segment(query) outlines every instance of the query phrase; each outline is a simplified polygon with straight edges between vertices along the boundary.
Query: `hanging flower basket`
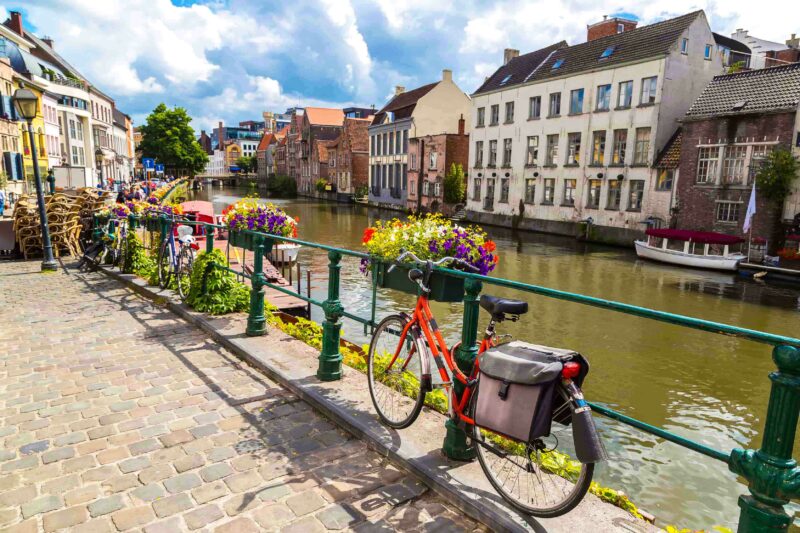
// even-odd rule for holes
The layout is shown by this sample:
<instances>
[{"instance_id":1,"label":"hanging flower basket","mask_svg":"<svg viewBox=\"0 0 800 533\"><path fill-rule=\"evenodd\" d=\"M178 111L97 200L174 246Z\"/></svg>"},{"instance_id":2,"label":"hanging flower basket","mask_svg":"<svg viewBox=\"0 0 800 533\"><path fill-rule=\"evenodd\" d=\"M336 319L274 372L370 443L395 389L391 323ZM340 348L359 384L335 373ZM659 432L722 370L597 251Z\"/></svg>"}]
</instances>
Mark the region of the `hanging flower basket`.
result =
<instances>
[{"instance_id":1,"label":"hanging flower basket","mask_svg":"<svg viewBox=\"0 0 800 533\"><path fill-rule=\"evenodd\" d=\"M255 253L255 240L256 236L252 234L239 232L232 229L229 233L229 243L233 246L246 249ZM265 237L263 241L264 253L265 255L271 252L274 244L274 239Z\"/></svg>"},{"instance_id":2,"label":"hanging flower basket","mask_svg":"<svg viewBox=\"0 0 800 533\"><path fill-rule=\"evenodd\" d=\"M430 278L429 285L430 291L429 298L434 301L441 302L462 302L464 294L464 279L450 276L439 272L433 272ZM392 264L381 263L377 273L378 277L377 282L379 287L391 289L414 295L418 295L421 289L417 283L409 279L408 274L412 266L396 266L390 273L389 268Z\"/></svg>"},{"instance_id":3,"label":"hanging flower basket","mask_svg":"<svg viewBox=\"0 0 800 533\"><path fill-rule=\"evenodd\" d=\"M281 237L297 237L297 227L298 219L290 217L286 212L272 204L258 204L256 200L246 199L229 206L222 211L229 231L229 241L231 245L255 251L255 234L243 233L244 229L268 234L277 238L264 237L264 254L270 253L275 242Z\"/></svg>"}]
</instances>

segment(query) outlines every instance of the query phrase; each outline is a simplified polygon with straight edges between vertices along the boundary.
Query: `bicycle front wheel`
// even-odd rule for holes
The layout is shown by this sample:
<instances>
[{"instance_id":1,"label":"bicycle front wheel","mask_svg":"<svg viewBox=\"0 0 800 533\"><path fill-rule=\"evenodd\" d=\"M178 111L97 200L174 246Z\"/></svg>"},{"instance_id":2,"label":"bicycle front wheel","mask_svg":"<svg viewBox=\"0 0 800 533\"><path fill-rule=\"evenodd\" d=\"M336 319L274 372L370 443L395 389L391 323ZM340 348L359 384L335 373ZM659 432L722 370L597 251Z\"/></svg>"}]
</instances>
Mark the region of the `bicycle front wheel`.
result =
<instances>
[{"instance_id":1,"label":"bicycle front wheel","mask_svg":"<svg viewBox=\"0 0 800 533\"><path fill-rule=\"evenodd\" d=\"M473 426L472 438L481 467L494 488L503 498L520 511L538 517L555 517L567 513L580 503L589 488L593 476L594 464L578 461L573 449L572 425L564 425L553 421L550 435L525 442L514 440L484 428ZM474 417L480 384L472 399L471 416ZM568 402L559 409L570 409Z\"/></svg>"},{"instance_id":2,"label":"bicycle front wheel","mask_svg":"<svg viewBox=\"0 0 800 533\"><path fill-rule=\"evenodd\" d=\"M168 288L172 275L173 263L172 250L169 243L169 240L164 240L160 247L157 262L159 285L162 289Z\"/></svg>"},{"instance_id":3,"label":"bicycle front wheel","mask_svg":"<svg viewBox=\"0 0 800 533\"><path fill-rule=\"evenodd\" d=\"M191 282L191 277L194 259L194 250L189 246L182 246L178 256L178 261L177 268L175 273L177 289L181 300L185 302L189 294Z\"/></svg>"},{"instance_id":4,"label":"bicycle front wheel","mask_svg":"<svg viewBox=\"0 0 800 533\"><path fill-rule=\"evenodd\" d=\"M398 429L407 427L414 422L422 408L427 390L427 384L423 383L422 368L422 357L428 357L427 349L417 334L407 327L409 319L401 315L390 315L380 322L373 335L368 352L368 385L371 398L377 412L382 421L389 426Z\"/></svg>"}]
</instances>

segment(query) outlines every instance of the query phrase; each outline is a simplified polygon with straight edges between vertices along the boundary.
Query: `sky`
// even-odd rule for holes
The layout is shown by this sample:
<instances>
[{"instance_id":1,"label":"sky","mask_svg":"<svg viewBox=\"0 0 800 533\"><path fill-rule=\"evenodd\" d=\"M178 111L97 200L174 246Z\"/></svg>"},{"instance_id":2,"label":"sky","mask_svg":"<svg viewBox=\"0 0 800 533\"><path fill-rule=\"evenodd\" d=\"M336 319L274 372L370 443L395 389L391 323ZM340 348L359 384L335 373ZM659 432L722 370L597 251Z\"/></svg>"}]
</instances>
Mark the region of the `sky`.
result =
<instances>
[{"instance_id":1,"label":"sky","mask_svg":"<svg viewBox=\"0 0 800 533\"><path fill-rule=\"evenodd\" d=\"M728 35L740 27L763 39L782 42L800 31L800 3L795 0L771 0L761 3L750 0L641 0L637 3L622 0L319 0L20 0L0 4L0 17L12 10L22 11L26 28L54 39L56 50L95 85L115 99L117 107L140 124L159 102L186 107L196 130L213 128L220 120L231 125L243 120L260 120L263 110L282 112L289 106L383 106L399 84L409 89L440 79L442 69L452 69L455 82L469 95L502 63L504 48L515 48L525 53L564 39L571 45L586 41L586 25L601 20L603 15L625 14L639 19L640 26L703 8L714 31Z\"/></svg>"}]
</instances>

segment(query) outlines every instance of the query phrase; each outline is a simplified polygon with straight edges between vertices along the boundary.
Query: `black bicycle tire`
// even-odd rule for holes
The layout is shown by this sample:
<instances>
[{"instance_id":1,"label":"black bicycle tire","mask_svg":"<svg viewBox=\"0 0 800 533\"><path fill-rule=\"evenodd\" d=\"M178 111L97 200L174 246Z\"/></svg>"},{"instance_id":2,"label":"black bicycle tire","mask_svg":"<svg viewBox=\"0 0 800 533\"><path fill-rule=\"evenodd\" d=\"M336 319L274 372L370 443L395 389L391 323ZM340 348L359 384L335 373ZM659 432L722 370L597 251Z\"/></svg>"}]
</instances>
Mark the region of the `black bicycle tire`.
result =
<instances>
[{"instance_id":1,"label":"black bicycle tire","mask_svg":"<svg viewBox=\"0 0 800 533\"><path fill-rule=\"evenodd\" d=\"M168 288L171 278L173 266L171 259L166 266L166 271L165 273L164 257L167 253L169 243L168 239L164 239L159 248L159 252L157 258L157 267L159 283L159 287L163 289Z\"/></svg>"},{"instance_id":2,"label":"black bicycle tire","mask_svg":"<svg viewBox=\"0 0 800 533\"><path fill-rule=\"evenodd\" d=\"M394 314L386 317L376 327L371 339L367 357L367 367L368 387L371 400L376 411L379 417L384 424L395 429L402 429L410 426L418 417L422 409L427 392L425 389L426 385L421 381L420 386L420 390L414 407L407 419L399 423L394 422L388 419L381 411L376 400L373 385L374 378L372 374L374 347L375 341L384 324L391 320L399 320L402 322L408 322L408 317L398 314ZM409 332L413 337L414 341L417 346L417 352L422 358L423 349L427 357L427 347L415 332Z\"/></svg>"},{"instance_id":3,"label":"black bicycle tire","mask_svg":"<svg viewBox=\"0 0 800 533\"><path fill-rule=\"evenodd\" d=\"M505 490L497 484L482 454L480 440L483 440L479 435L480 427L473 425L471 438L481 468L489 482L500 496L514 508L528 515L540 518L551 518L563 515L571 511L583 500L591 484L595 463L582 463L582 469L580 485L576 484L578 490L573 492L568 499L551 509L535 509L524 505L507 495ZM478 393L479 384L474 391L470 402L469 417L475 421L475 409Z\"/></svg>"},{"instance_id":4,"label":"black bicycle tire","mask_svg":"<svg viewBox=\"0 0 800 533\"><path fill-rule=\"evenodd\" d=\"M191 270L193 267L194 259L194 251L188 246L183 246L178 255L176 275L176 284L178 293L181 301L185 302L191 289ZM191 265L188 273L189 283L188 287L183 291L181 287L181 273L183 269L183 263L186 257L189 257Z\"/></svg>"}]
</instances>

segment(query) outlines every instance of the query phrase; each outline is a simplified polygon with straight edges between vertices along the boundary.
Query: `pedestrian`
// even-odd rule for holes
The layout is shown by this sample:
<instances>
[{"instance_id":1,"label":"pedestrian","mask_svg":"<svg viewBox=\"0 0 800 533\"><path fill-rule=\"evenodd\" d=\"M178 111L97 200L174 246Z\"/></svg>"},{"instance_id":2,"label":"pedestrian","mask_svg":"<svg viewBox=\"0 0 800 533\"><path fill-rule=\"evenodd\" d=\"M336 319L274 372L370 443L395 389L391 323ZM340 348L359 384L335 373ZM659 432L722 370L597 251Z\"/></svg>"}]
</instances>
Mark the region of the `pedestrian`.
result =
<instances>
[{"instance_id":1,"label":"pedestrian","mask_svg":"<svg viewBox=\"0 0 800 533\"><path fill-rule=\"evenodd\" d=\"M0 189L0 217L4 217L5 201L5 191L2 189Z\"/></svg>"}]
</instances>

